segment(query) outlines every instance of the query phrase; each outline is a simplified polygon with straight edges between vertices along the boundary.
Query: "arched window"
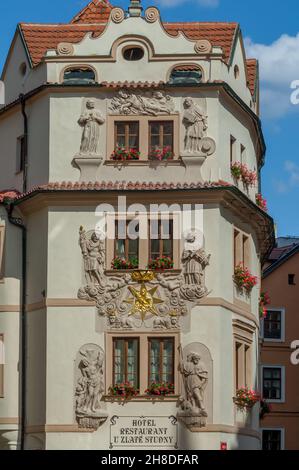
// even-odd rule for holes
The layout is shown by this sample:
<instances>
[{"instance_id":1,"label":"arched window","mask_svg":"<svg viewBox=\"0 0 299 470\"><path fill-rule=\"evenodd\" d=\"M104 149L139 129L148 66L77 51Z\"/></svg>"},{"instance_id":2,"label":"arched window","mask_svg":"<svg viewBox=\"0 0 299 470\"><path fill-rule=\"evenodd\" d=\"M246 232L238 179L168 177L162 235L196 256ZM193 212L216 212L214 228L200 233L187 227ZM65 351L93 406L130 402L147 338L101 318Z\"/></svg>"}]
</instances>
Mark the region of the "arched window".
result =
<instances>
[{"instance_id":1,"label":"arched window","mask_svg":"<svg viewBox=\"0 0 299 470\"><path fill-rule=\"evenodd\" d=\"M183 66L178 66L173 69L170 75L169 84L175 85L197 84L201 83L203 75L201 69L195 65L181 65Z\"/></svg>"},{"instance_id":2,"label":"arched window","mask_svg":"<svg viewBox=\"0 0 299 470\"><path fill-rule=\"evenodd\" d=\"M63 83L66 84L70 85L83 84L94 84L96 81L95 73L91 68L87 67L73 67L75 68L68 69L64 72Z\"/></svg>"}]
</instances>

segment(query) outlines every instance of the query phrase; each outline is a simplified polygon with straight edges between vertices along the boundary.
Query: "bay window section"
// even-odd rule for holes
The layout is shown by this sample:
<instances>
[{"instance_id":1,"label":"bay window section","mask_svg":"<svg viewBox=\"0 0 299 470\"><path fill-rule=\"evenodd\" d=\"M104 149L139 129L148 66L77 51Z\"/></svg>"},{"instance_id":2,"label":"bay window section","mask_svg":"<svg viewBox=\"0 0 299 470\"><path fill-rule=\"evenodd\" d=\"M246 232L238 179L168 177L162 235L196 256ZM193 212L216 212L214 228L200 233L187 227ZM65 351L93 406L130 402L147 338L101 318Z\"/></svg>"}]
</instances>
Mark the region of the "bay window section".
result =
<instances>
[{"instance_id":1,"label":"bay window section","mask_svg":"<svg viewBox=\"0 0 299 470\"><path fill-rule=\"evenodd\" d=\"M113 343L113 386L118 385L126 382L133 386L137 389L139 388L139 339L135 338L114 338Z\"/></svg>"},{"instance_id":2,"label":"bay window section","mask_svg":"<svg viewBox=\"0 0 299 470\"><path fill-rule=\"evenodd\" d=\"M154 383L158 384L158 383L162 384L163 383L174 384L174 338L149 338L149 386Z\"/></svg>"}]
</instances>

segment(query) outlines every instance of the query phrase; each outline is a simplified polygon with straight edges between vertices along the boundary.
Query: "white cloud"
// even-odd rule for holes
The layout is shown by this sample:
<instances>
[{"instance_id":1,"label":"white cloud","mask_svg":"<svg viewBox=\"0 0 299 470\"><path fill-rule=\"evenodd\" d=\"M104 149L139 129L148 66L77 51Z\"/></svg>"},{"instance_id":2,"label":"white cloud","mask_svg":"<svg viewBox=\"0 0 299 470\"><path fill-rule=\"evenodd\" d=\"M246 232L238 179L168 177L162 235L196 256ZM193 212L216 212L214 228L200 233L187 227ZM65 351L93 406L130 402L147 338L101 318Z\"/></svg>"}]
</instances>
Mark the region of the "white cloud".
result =
<instances>
[{"instance_id":1,"label":"white cloud","mask_svg":"<svg viewBox=\"0 0 299 470\"><path fill-rule=\"evenodd\" d=\"M161 6L168 7L174 7L191 1L196 3L201 6L205 7L209 7L213 8L218 6L219 4L219 0L156 0L156 3Z\"/></svg>"},{"instance_id":2,"label":"white cloud","mask_svg":"<svg viewBox=\"0 0 299 470\"><path fill-rule=\"evenodd\" d=\"M291 160L288 160L284 162L284 169L287 176L286 180L284 181L281 180L275 181L275 185L276 189L279 193L286 193L296 187L299 187L299 166Z\"/></svg>"},{"instance_id":3,"label":"white cloud","mask_svg":"<svg viewBox=\"0 0 299 470\"><path fill-rule=\"evenodd\" d=\"M278 39L269 45L255 43L249 38L245 38L245 44L247 56L257 58L260 64L261 93L262 111L264 117L271 118L278 118L284 116L297 108L299 111L299 106L292 105L290 99L293 92L291 88L291 83L296 80L299 80L299 33L295 36L283 35Z\"/></svg>"}]
</instances>

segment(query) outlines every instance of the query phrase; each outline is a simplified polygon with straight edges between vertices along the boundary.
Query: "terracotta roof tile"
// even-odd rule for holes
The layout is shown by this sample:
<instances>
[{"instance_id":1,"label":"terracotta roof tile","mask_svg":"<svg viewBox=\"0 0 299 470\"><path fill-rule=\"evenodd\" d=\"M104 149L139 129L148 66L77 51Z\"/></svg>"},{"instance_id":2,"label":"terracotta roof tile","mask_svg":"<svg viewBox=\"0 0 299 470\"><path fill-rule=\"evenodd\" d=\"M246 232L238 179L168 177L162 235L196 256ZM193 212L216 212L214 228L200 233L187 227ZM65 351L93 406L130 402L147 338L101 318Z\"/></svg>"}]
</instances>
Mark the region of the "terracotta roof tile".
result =
<instances>
[{"instance_id":1,"label":"terracotta roof tile","mask_svg":"<svg viewBox=\"0 0 299 470\"><path fill-rule=\"evenodd\" d=\"M99 24L95 25L69 24L52 25L28 24L21 23L20 26L23 36L27 45L32 62L34 66L38 65L41 61L47 50L55 50L60 42L79 43L88 32L92 32L94 37L99 36L105 28L105 24L101 25Z\"/></svg>"},{"instance_id":2,"label":"terracotta roof tile","mask_svg":"<svg viewBox=\"0 0 299 470\"><path fill-rule=\"evenodd\" d=\"M255 59L247 59L246 61L248 77L248 85L252 95L254 95L258 72L258 61Z\"/></svg>"},{"instance_id":3,"label":"terracotta roof tile","mask_svg":"<svg viewBox=\"0 0 299 470\"><path fill-rule=\"evenodd\" d=\"M16 191L4 191L0 192L0 203L3 202L4 197L9 197L16 200L22 199L24 197L32 195L37 192L50 191L106 191L110 190L117 191L134 191L138 190L142 191L163 190L179 190L200 189L204 189L224 187L231 187L231 184L221 180L214 182L207 182L179 183L169 182L171 183L163 182L136 182L116 181L78 182L67 181L50 183L34 187L30 191L21 194Z\"/></svg>"},{"instance_id":4,"label":"terracotta roof tile","mask_svg":"<svg viewBox=\"0 0 299 470\"><path fill-rule=\"evenodd\" d=\"M222 23L212 22L208 23L198 22L192 22L190 23L163 23L164 27L170 36L177 36L181 30L188 39L195 40L200 40L205 39L210 41L213 46L219 46L223 48L224 58L228 63L230 57L234 38L238 28L238 23Z\"/></svg>"},{"instance_id":5,"label":"terracotta roof tile","mask_svg":"<svg viewBox=\"0 0 299 470\"><path fill-rule=\"evenodd\" d=\"M131 81L132 82L127 81L123 82L109 82L103 81L105 82L101 82L101 85L108 88L159 88L164 85L165 85L165 82L161 81L157 82L151 82L145 81L147 82L140 82L142 81L137 82Z\"/></svg>"},{"instance_id":6,"label":"terracotta roof tile","mask_svg":"<svg viewBox=\"0 0 299 470\"><path fill-rule=\"evenodd\" d=\"M108 0L93 0L84 8L72 19L71 23L77 23L75 24L82 23L87 24L107 22L109 19L110 13L113 7Z\"/></svg>"}]
</instances>

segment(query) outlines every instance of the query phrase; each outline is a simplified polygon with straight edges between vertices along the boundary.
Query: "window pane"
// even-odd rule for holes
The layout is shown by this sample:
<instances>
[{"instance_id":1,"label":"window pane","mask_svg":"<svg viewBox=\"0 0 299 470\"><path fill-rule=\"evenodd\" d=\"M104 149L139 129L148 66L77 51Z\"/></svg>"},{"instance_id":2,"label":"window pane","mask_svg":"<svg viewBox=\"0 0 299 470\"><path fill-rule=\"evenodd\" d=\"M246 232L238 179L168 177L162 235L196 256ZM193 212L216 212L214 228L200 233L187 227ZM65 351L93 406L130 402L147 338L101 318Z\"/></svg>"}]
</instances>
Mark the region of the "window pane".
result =
<instances>
[{"instance_id":1,"label":"window pane","mask_svg":"<svg viewBox=\"0 0 299 470\"><path fill-rule=\"evenodd\" d=\"M160 145L160 141L159 136L153 136L152 134L151 139L151 143L150 141L151 148L155 150L155 149L159 149Z\"/></svg>"},{"instance_id":2,"label":"window pane","mask_svg":"<svg viewBox=\"0 0 299 470\"><path fill-rule=\"evenodd\" d=\"M133 122L128 124L129 130L129 134L132 135L138 135L139 131L139 123L137 122Z\"/></svg>"},{"instance_id":3,"label":"window pane","mask_svg":"<svg viewBox=\"0 0 299 470\"><path fill-rule=\"evenodd\" d=\"M265 399L267 399L280 400L282 396L281 389L281 369L279 368L264 368L263 371L263 395Z\"/></svg>"},{"instance_id":4,"label":"window pane","mask_svg":"<svg viewBox=\"0 0 299 470\"><path fill-rule=\"evenodd\" d=\"M276 451L281 450L281 431L279 430L263 430L263 450L268 451Z\"/></svg>"},{"instance_id":5,"label":"window pane","mask_svg":"<svg viewBox=\"0 0 299 470\"><path fill-rule=\"evenodd\" d=\"M139 375L138 356L139 350L138 344L138 339L114 339L114 384L119 384L124 382L128 382L138 388L139 384Z\"/></svg>"},{"instance_id":6,"label":"window pane","mask_svg":"<svg viewBox=\"0 0 299 470\"><path fill-rule=\"evenodd\" d=\"M268 311L267 314L266 318L264 320L264 337L267 339L281 339L281 311Z\"/></svg>"},{"instance_id":7,"label":"window pane","mask_svg":"<svg viewBox=\"0 0 299 470\"><path fill-rule=\"evenodd\" d=\"M139 140L137 135L135 136L130 136L129 139L129 148L132 149L133 149L133 148L138 150L139 146L139 142L138 142Z\"/></svg>"},{"instance_id":8,"label":"window pane","mask_svg":"<svg viewBox=\"0 0 299 470\"><path fill-rule=\"evenodd\" d=\"M163 125L163 130L164 134L168 134L172 135L173 133L173 122L171 121L167 122L166 121Z\"/></svg>"},{"instance_id":9,"label":"window pane","mask_svg":"<svg viewBox=\"0 0 299 470\"><path fill-rule=\"evenodd\" d=\"M160 341L158 340L151 340L150 362L150 384L153 383L158 383L160 380L160 370L159 372L160 364Z\"/></svg>"},{"instance_id":10,"label":"window pane","mask_svg":"<svg viewBox=\"0 0 299 470\"><path fill-rule=\"evenodd\" d=\"M173 136L171 135L164 135L163 142L163 146L166 147L171 147L172 150L173 148Z\"/></svg>"},{"instance_id":11,"label":"window pane","mask_svg":"<svg viewBox=\"0 0 299 470\"><path fill-rule=\"evenodd\" d=\"M124 382L125 380L125 365L124 361L125 357L124 344L124 340L115 340L114 345L114 384L118 384Z\"/></svg>"},{"instance_id":12,"label":"window pane","mask_svg":"<svg viewBox=\"0 0 299 470\"><path fill-rule=\"evenodd\" d=\"M125 135L125 123L121 122L118 122L116 123L117 135Z\"/></svg>"},{"instance_id":13,"label":"window pane","mask_svg":"<svg viewBox=\"0 0 299 470\"><path fill-rule=\"evenodd\" d=\"M118 135L116 141L116 147L120 148L118 147L124 148L125 146L125 136Z\"/></svg>"},{"instance_id":14,"label":"window pane","mask_svg":"<svg viewBox=\"0 0 299 470\"><path fill-rule=\"evenodd\" d=\"M149 379L150 383L160 383L165 382L174 383L174 343L173 339L150 339L150 370Z\"/></svg>"},{"instance_id":15,"label":"window pane","mask_svg":"<svg viewBox=\"0 0 299 470\"><path fill-rule=\"evenodd\" d=\"M133 385L138 388L138 340L134 339L132 340L128 340L128 349L127 368L128 372L126 380L127 381L132 385Z\"/></svg>"},{"instance_id":16,"label":"window pane","mask_svg":"<svg viewBox=\"0 0 299 470\"><path fill-rule=\"evenodd\" d=\"M160 123L158 122L154 122L150 123L150 129L151 135L159 135L160 133Z\"/></svg>"},{"instance_id":17,"label":"window pane","mask_svg":"<svg viewBox=\"0 0 299 470\"><path fill-rule=\"evenodd\" d=\"M163 240L163 256L167 256L172 258L172 241L170 240Z\"/></svg>"}]
</instances>

